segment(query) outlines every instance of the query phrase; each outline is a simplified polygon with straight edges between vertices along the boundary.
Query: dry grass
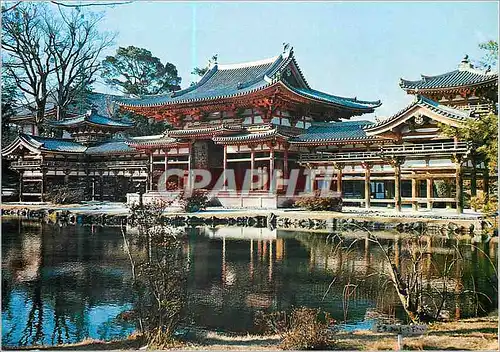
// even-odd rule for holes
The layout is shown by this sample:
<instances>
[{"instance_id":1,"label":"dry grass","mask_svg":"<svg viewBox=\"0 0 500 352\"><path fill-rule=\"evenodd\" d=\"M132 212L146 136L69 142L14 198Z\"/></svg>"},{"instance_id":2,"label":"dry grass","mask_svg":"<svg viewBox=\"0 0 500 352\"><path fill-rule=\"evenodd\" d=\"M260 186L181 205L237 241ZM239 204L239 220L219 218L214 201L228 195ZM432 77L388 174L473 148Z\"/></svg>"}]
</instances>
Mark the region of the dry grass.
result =
<instances>
[{"instance_id":1,"label":"dry grass","mask_svg":"<svg viewBox=\"0 0 500 352\"><path fill-rule=\"evenodd\" d=\"M455 322L436 323L429 326L427 333L422 336L403 338L404 350L499 350L498 341L498 317L488 317L484 318L466 319ZM173 349L180 350L277 350L281 339L276 335L267 336L255 335L232 335L207 331L199 331L189 342L176 345ZM340 350L394 350L396 346L396 336L392 335L374 333L369 331L342 332L335 335L336 344L331 349ZM76 344L72 344L48 347L42 346L26 348L14 348L18 350L36 349L41 350L136 350L145 346L140 335L133 335L126 340L106 342L94 340L86 340Z\"/></svg>"},{"instance_id":2,"label":"dry grass","mask_svg":"<svg viewBox=\"0 0 500 352\"><path fill-rule=\"evenodd\" d=\"M466 319L455 322L449 322L437 323L430 325L427 333L422 336L408 337L403 337L403 348L407 350L498 350L498 317ZM337 343L334 349L363 350L394 350L397 345L396 336L392 335L373 333L369 331L358 331L351 333L342 333L337 335Z\"/></svg>"}]
</instances>

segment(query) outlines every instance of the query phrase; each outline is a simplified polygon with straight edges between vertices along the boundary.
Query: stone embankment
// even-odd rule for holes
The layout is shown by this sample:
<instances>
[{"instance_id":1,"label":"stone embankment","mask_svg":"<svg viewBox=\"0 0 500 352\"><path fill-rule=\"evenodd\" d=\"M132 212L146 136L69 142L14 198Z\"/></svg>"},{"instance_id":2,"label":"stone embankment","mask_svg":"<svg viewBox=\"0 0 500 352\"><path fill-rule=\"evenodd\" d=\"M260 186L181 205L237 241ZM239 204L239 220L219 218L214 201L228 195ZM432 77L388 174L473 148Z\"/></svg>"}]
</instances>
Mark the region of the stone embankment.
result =
<instances>
[{"instance_id":1,"label":"stone embankment","mask_svg":"<svg viewBox=\"0 0 500 352\"><path fill-rule=\"evenodd\" d=\"M454 217L450 219L428 218L413 218L394 216L377 216L377 214L366 214L343 212L342 213L289 211L263 212L256 214L226 211L212 212L208 211L193 214L179 213L165 213L164 221L165 225L177 227L185 227L208 226L212 227L225 226L254 227L287 230L329 232L346 230L391 231L395 233L424 233L432 235L449 237L467 235L474 236L488 231L495 236L496 231L494 223L488 219L475 218L471 220ZM34 209L14 207L14 208L2 208L2 216L13 216L53 223L68 225L120 226L127 223L127 213L123 212L110 214L105 212L97 213L89 213L60 209Z\"/></svg>"}]
</instances>

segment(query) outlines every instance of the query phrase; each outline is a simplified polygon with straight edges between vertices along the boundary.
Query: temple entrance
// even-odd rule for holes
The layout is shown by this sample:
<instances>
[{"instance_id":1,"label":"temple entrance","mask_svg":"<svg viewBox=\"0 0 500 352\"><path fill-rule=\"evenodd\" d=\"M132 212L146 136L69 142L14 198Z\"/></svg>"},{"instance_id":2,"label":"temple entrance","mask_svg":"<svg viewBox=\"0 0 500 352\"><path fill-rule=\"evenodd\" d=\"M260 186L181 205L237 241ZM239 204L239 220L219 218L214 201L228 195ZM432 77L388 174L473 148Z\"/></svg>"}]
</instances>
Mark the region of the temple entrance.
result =
<instances>
[{"instance_id":1,"label":"temple entrance","mask_svg":"<svg viewBox=\"0 0 500 352\"><path fill-rule=\"evenodd\" d=\"M210 184L205 188L212 189L223 172L223 146L216 144L211 140L196 140L192 146L192 154L193 160L192 165L192 169L199 169L208 170L211 175Z\"/></svg>"}]
</instances>

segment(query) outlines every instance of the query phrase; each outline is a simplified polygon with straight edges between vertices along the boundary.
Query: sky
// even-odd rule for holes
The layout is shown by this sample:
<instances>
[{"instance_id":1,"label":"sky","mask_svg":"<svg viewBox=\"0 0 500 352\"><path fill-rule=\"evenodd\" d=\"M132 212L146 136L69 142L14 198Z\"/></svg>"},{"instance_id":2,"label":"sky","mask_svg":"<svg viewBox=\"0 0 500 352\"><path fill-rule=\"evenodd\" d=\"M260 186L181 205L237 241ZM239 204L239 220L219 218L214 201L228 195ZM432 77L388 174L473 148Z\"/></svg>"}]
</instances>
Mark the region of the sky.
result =
<instances>
[{"instance_id":1,"label":"sky","mask_svg":"<svg viewBox=\"0 0 500 352\"><path fill-rule=\"evenodd\" d=\"M477 47L479 43L489 40L498 40L498 2L465 2L253 2L191 2L136 1L103 10L107 13L101 29L117 33L115 44L105 54L112 55L117 48L131 45L148 49L163 62L173 63L177 68L184 88L199 78L190 74L194 67L206 67L209 58L217 53L220 65L257 60L280 55L284 43L290 43L303 73L312 88L336 95L354 97L364 100L382 100L382 105L374 114L362 116L369 119L392 115L412 101L413 97L407 95L399 86L399 78L417 80L421 75L436 75L455 70L466 53L473 59L480 59L484 52ZM95 90L107 93L114 92L99 82L95 86Z\"/></svg>"}]
</instances>

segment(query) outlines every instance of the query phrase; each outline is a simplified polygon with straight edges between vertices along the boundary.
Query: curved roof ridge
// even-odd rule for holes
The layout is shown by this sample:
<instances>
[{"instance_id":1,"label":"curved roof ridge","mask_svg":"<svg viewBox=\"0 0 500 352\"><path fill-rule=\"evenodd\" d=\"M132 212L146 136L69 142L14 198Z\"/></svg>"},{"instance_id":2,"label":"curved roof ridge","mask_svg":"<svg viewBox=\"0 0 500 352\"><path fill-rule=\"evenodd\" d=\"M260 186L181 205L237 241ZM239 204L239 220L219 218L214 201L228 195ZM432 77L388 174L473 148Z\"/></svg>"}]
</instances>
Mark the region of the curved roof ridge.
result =
<instances>
[{"instance_id":1,"label":"curved roof ridge","mask_svg":"<svg viewBox=\"0 0 500 352\"><path fill-rule=\"evenodd\" d=\"M181 96L194 90L200 87L208 81L218 70L218 65L216 64L205 73L198 82L191 86L187 88L176 91L174 91L164 95L162 96L167 96L172 98L175 97ZM158 95L151 95L154 97L158 97Z\"/></svg>"},{"instance_id":2,"label":"curved roof ridge","mask_svg":"<svg viewBox=\"0 0 500 352\"><path fill-rule=\"evenodd\" d=\"M386 124L394 120L414 107L418 105L422 106L426 106L434 111L440 111L442 115L455 119L464 120L470 117L470 113L465 112L461 110L445 106L436 101L419 94L417 94L412 102L408 105L394 114L372 125L365 128L366 130L370 130Z\"/></svg>"},{"instance_id":3,"label":"curved roof ridge","mask_svg":"<svg viewBox=\"0 0 500 352\"><path fill-rule=\"evenodd\" d=\"M299 91L299 92L308 90L314 93L318 93L322 95L338 99L344 100L362 105L374 105L371 107L377 107L381 106L381 101L379 100L375 101L371 101L357 100L357 98L356 97L352 98L335 95L328 93L327 93L310 88L306 89L302 88L292 87L288 84L285 84L295 90Z\"/></svg>"},{"instance_id":4,"label":"curved roof ridge","mask_svg":"<svg viewBox=\"0 0 500 352\"><path fill-rule=\"evenodd\" d=\"M264 59L247 62L230 64L218 64L214 66L217 66L219 70L225 70L238 69L242 68L258 66L273 63L283 56L282 55L278 55L273 57Z\"/></svg>"}]
</instances>

